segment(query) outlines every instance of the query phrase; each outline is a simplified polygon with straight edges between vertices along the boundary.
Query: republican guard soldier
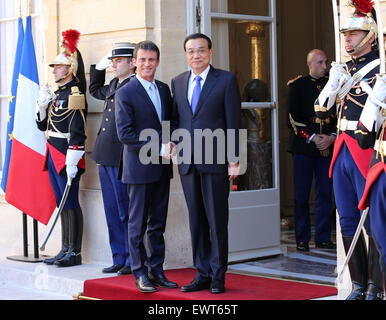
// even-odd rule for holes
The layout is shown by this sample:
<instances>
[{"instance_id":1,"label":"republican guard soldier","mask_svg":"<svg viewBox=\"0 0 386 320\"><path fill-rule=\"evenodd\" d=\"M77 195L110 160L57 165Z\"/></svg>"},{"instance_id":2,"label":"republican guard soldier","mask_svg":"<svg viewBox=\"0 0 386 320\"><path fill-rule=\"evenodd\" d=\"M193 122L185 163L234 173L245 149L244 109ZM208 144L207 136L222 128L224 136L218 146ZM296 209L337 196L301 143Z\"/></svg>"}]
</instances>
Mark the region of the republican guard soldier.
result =
<instances>
[{"instance_id":1,"label":"republican guard soldier","mask_svg":"<svg viewBox=\"0 0 386 320\"><path fill-rule=\"evenodd\" d=\"M360 82L362 80L368 83L370 87L374 86L380 63L377 52L374 48L377 31L377 26L373 13L373 5L370 0L353 1L356 10L344 21L340 31L344 37L345 50L351 56L351 60L346 63L332 63L328 81L315 103L315 111L319 117L323 117L330 108L337 103L337 112L338 116L337 127L337 138L335 142L333 156L330 168L330 175L333 179L335 199L341 228L343 243L346 253L348 252L360 219L361 212L358 208L358 204L363 194L371 158L373 154L373 149L361 149L355 138L355 131L364 106L368 98L368 94L361 89ZM377 299L374 288L374 283L380 274L379 257L378 251L375 249L371 231L367 220L365 224L366 230L369 237L369 248L367 249L363 233L361 233L348 265L352 284L352 290L347 299L352 300Z\"/></svg>"},{"instance_id":2,"label":"republican guard soldier","mask_svg":"<svg viewBox=\"0 0 386 320\"><path fill-rule=\"evenodd\" d=\"M373 148L374 150L367 176L365 189L361 200L358 206L360 210L364 210L369 206L370 225L373 237L368 241L373 241L381 257L380 262L382 273L382 279L380 276L373 280L372 289L376 297L386 299L386 237L385 235L386 225L386 147L386 74L379 74L372 90L364 81L361 84L364 90L369 93L369 98L366 103L361 115L355 135L359 145L362 149ZM382 284L383 286L383 295L382 292Z\"/></svg>"},{"instance_id":3,"label":"republican guard soldier","mask_svg":"<svg viewBox=\"0 0 386 320\"><path fill-rule=\"evenodd\" d=\"M47 264L53 264L64 267L82 264L81 251L83 228L83 216L78 197L80 176L85 170L85 160L84 156L85 150L87 105L85 97L86 84L83 61L77 45L80 34L77 30L68 30L62 33L63 37L61 45L61 52L49 66L53 68L53 73L58 89L53 93L48 85L41 87L36 107L36 115L37 125L39 129L46 132L47 143L46 156L46 168L49 173L49 178L55 194L57 205L61 202L67 183L71 184L70 190L61 215L62 248L54 258L43 260Z\"/></svg>"}]
</instances>

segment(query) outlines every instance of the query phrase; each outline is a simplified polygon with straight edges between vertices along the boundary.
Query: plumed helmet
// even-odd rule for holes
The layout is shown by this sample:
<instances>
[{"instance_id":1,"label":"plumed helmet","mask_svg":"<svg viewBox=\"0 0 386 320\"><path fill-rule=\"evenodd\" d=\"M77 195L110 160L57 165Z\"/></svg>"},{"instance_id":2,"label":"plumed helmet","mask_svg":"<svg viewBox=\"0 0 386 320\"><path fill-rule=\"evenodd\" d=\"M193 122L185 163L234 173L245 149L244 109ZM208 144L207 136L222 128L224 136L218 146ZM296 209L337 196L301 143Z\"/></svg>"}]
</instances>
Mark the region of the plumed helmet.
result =
<instances>
[{"instance_id":1,"label":"plumed helmet","mask_svg":"<svg viewBox=\"0 0 386 320\"><path fill-rule=\"evenodd\" d=\"M78 68L78 55L77 44L79 39L80 33L76 30L70 29L63 32L62 33L63 38L60 44L60 53L55 57L54 61L49 64L50 67L54 67L56 65L66 65L70 67L67 73L63 78L67 77L68 75L72 73L76 76Z\"/></svg>"},{"instance_id":2,"label":"plumed helmet","mask_svg":"<svg viewBox=\"0 0 386 320\"><path fill-rule=\"evenodd\" d=\"M368 32L365 38L357 46L353 51L355 51L361 47L368 42L370 38L374 35L377 37L377 27L374 8L374 2L371 0L351 0L350 5L355 8L354 12L345 20L340 30L341 34L342 33L349 31L359 30L363 31Z\"/></svg>"}]
</instances>

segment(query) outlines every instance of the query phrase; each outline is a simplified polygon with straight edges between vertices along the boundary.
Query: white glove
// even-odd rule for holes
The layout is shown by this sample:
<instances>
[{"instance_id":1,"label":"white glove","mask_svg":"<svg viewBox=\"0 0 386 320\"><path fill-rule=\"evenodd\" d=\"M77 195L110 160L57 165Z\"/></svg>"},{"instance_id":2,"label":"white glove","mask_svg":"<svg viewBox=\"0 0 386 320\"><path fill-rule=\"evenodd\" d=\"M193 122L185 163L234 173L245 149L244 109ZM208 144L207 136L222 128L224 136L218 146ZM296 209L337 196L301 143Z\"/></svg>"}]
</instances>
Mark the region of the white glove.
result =
<instances>
[{"instance_id":1,"label":"white glove","mask_svg":"<svg viewBox=\"0 0 386 320\"><path fill-rule=\"evenodd\" d=\"M36 120L41 121L45 119L47 114L47 107L50 102L56 98L56 96L51 90L49 85L44 85L39 87L38 99L36 103Z\"/></svg>"},{"instance_id":2,"label":"white glove","mask_svg":"<svg viewBox=\"0 0 386 320\"><path fill-rule=\"evenodd\" d=\"M336 91L342 83L344 81L340 81L347 78L348 73L347 73L345 68L345 64L341 64L334 62L331 63L331 68L329 72L329 79L328 81L329 89L333 91Z\"/></svg>"},{"instance_id":3,"label":"white glove","mask_svg":"<svg viewBox=\"0 0 386 320\"><path fill-rule=\"evenodd\" d=\"M67 180L68 182L71 186L71 182L73 178L75 178L76 175L78 171L78 169L76 165L75 166L73 165L68 165L66 166Z\"/></svg>"},{"instance_id":4,"label":"white glove","mask_svg":"<svg viewBox=\"0 0 386 320\"><path fill-rule=\"evenodd\" d=\"M78 150L68 149L66 155L66 162L65 160L67 177L68 181L71 181L76 175L78 171L77 165L79 161L82 157L85 152L84 150Z\"/></svg>"},{"instance_id":5,"label":"white glove","mask_svg":"<svg viewBox=\"0 0 386 320\"><path fill-rule=\"evenodd\" d=\"M56 94L52 93L50 86L46 84L47 85L40 86L39 90L37 103L40 107L44 107L48 105L50 102L56 98Z\"/></svg>"},{"instance_id":6,"label":"white glove","mask_svg":"<svg viewBox=\"0 0 386 320\"><path fill-rule=\"evenodd\" d=\"M107 58L112 55L109 53L100 60L96 66L96 70L97 70L101 71L106 69L112 65L112 60Z\"/></svg>"},{"instance_id":7,"label":"white glove","mask_svg":"<svg viewBox=\"0 0 386 320\"><path fill-rule=\"evenodd\" d=\"M373 93L375 98L379 101L383 103L385 102L386 96L386 75L382 74L384 75L377 74L377 79L375 84L373 88Z\"/></svg>"}]
</instances>

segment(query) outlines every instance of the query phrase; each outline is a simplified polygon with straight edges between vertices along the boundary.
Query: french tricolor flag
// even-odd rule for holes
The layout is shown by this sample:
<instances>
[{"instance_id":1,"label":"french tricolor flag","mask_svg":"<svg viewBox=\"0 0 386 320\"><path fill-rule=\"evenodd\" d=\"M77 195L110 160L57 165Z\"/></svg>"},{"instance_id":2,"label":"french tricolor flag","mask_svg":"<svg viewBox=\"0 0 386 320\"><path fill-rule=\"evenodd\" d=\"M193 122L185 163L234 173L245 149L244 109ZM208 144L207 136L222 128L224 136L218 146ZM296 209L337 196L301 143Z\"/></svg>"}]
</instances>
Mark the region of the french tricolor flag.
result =
<instances>
[{"instance_id":1,"label":"french tricolor flag","mask_svg":"<svg viewBox=\"0 0 386 320\"><path fill-rule=\"evenodd\" d=\"M8 178L5 196L6 201L33 218L46 225L47 225L56 205L54 193L49 180L48 171L43 170L45 161L46 141L44 133L37 128L35 117L35 107L38 96L39 88L39 84L35 53L32 35L31 22L31 16L26 17L26 26L20 65L20 71L18 81L17 99L15 109L14 127L12 149L9 167Z\"/></svg>"}]
</instances>

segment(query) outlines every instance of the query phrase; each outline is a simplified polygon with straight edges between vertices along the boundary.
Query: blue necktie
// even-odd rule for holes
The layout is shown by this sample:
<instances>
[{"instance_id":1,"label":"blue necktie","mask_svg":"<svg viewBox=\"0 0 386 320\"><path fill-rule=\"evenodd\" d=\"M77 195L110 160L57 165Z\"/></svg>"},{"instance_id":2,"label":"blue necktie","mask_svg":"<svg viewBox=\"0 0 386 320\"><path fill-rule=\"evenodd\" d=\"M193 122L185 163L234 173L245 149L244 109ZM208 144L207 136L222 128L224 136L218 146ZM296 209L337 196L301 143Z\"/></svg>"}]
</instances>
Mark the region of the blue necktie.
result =
<instances>
[{"instance_id":1,"label":"blue necktie","mask_svg":"<svg viewBox=\"0 0 386 320\"><path fill-rule=\"evenodd\" d=\"M194 115L199 98L201 90L200 80L201 82L202 78L199 76L196 76L195 79L196 83L194 88L193 91L191 102L191 106L192 112Z\"/></svg>"}]
</instances>

